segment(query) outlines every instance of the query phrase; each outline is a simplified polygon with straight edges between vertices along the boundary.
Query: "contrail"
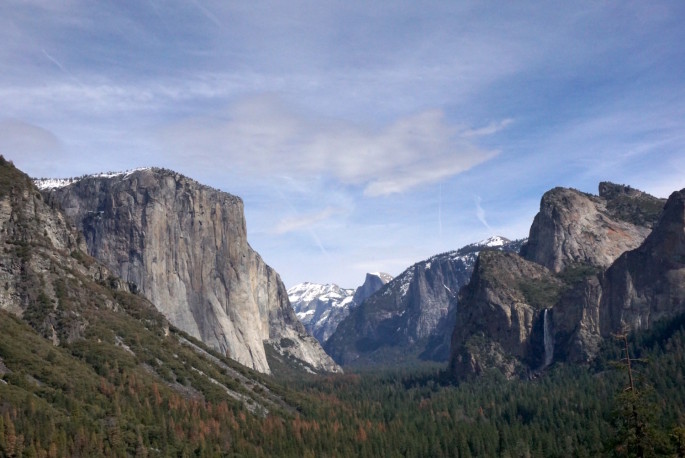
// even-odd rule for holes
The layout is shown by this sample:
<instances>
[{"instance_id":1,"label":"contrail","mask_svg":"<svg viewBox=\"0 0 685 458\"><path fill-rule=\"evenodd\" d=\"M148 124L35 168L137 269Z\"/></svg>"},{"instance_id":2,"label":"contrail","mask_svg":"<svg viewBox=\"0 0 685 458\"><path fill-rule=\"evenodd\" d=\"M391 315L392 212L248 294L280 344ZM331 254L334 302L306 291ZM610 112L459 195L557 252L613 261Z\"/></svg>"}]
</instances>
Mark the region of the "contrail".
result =
<instances>
[{"instance_id":1,"label":"contrail","mask_svg":"<svg viewBox=\"0 0 685 458\"><path fill-rule=\"evenodd\" d=\"M485 217L485 211L482 207L481 204L481 200L480 196L475 195L476 211L476 216L481 223L490 231L492 231L492 229L488 223Z\"/></svg>"},{"instance_id":2,"label":"contrail","mask_svg":"<svg viewBox=\"0 0 685 458\"><path fill-rule=\"evenodd\" d=\"M53 63L63 72L69 75L70 76L74 76L69 73L61 63L53 57L44 49L42 49L43 54Z\"/></svg>"},{"instance_id":3,"label":"contrail","mask_svg":"<svg viewBox=\"0 0 685 458\"><path fill-rule=\"evenodd\" d=\"M315 231L311 227L307 227L307 230L315 243L320 250L322 254L328 258L330 258L330 255L323 245L320 239ZM286 205L294 214L298 213L297 211L290 201L286 198L284 193L279 185L275 184L275 188L278 194L281 199Z\"/></svg>"},{"instance_id":4,"label":"contrail","mask_svg":"<svg viewBox=\"0 0 685 458\"><path fill-rule=\"evenodd\" d=\"M79 85L84 88L84 85L56 59L52 56L51 56L43 47L42 52L48 60L54 64L65 74L73 80Z\"/></svg>"},{"instance_id":5,"label":"contrail","mask_svg":"<svg viewBox=\"0 0 685 458\"><path fill-rule=\"evenodd\" d=\"M223 27L222 23L219 20L216 15L215 15L205 7L197 0L192 0L192 2L203 14L203 15L215 24L220 27Z\"/></svg>"}]
</instances>

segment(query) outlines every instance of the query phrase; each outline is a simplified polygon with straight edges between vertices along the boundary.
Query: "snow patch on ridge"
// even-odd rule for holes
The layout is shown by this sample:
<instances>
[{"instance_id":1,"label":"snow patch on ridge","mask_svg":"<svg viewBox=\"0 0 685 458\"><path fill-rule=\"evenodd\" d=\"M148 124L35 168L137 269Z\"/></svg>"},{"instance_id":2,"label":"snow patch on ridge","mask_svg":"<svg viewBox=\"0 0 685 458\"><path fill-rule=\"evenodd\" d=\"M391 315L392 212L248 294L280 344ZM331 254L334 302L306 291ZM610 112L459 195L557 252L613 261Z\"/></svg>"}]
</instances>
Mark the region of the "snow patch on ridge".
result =
<instances>
[{"instance_id":1,"label":"snow patch on ridge","mask_svg":"<svg viewBox=\"0 0 685 458\"><path fill-rule=\"evenodd\" d=\"M152 167L140 167L120 172L107 172L85 175L79 177L63 178L34 178L33 180L38 189L42 190L65 187L87 178L113 178L120 177L125 178L138 171L150 170Z\"/></svg>"}]
</instances>

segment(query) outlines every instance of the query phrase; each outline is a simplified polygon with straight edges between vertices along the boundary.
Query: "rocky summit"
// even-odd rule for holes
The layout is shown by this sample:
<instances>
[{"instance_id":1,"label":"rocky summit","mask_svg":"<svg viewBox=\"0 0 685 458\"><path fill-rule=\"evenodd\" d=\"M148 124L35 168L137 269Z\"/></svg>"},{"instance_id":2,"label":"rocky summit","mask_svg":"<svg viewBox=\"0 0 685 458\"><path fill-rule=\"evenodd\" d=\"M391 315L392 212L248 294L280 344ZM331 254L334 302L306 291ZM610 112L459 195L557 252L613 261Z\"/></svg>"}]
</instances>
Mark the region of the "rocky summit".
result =
<instances>
[{"instance_id":1,"label":"rocky summit","mask_svg":"<svg viewBox=\"0 0 685 458\"><path fill-rule=\"evenodd\" d=\"M494 237L487 240L466 246L458 250L437 255L411 266L350 312L349 316L339 324L338 328L325 344L325 348L339 364L352 366L399 365L411 365L421 361L446 361L449 356L450 336L455 323L458 291L469 279L479 252L486 250L519 250L522 241L512 242L502 237Z\"/></svg>"},{"instance_id":2,"label":"rocky summit","mask_svg":"<svg viewBox=\"0 0 685 458\"><path fill-rule=\"evenodd\" d=\"M495 367L509 377L531 375L556 361L587 362L597 354L602 341L616 333L649 328L660 319L671 318L685 310L684 277L685 230L684 191L674 193L667 202L626 186L601 182L599 196L588 195L572 189L555 188L543 196L539 212L531 227L529 241L521 248L521 255L482 253L469 285L460 291L461 305L453 335L450 366L456 378L463 378Z\"/></svg>"},{"instance_id":3,"label":"rocky summit","mask_svg":"<svg viewBox=\"0 0 685 458\"><path fill-rule=\"evenodd\" d=\"M82 232L89 254L103 262L111 271L152 302L172 324L237 361L261 372L270 372L265 345L273 347L279 355L293 358L311 371L339 371L339 367L327 356L317 341L307 333L290 306L285 288L279 276L248 244L241 198L200 184L193 180L169 170L150 168L123 173L103 174L65 181L37 181L46 200L62 209L69 220Z\"/></svg>"},{"instance_id":4,"label":"rocky summit","mask_svg":"<svg viewBox=\"0 0 685 458\"><path fill-rule=\"evenodd\" d=\"M348 316L351 310L360 304L393 278L388 273L367 273L363 284L356 289L344 289L334 284L323 285L314 283L306 282L298 284L288 290L288 297L297 315L307 330L322 344L329 338L343 319Z\"/></svg>"},{"instance_id":5,"label":"rocky summit","mask_svg":"<svg viewBox=\"0 0 685 458\"><path fill-rule=\"evenodd\" d=\"M521 253L524 258L542 265L557 273L574 264L583 264L606 268L624 252L638 247L648 235L664 204L663 200L626 186L603 182L600 186L599 196L583 193L574 189L562 188L554 188L543 195L539 212L536 216L531 227L528 241L522 248Z\"/></svg>"}]
</instances>

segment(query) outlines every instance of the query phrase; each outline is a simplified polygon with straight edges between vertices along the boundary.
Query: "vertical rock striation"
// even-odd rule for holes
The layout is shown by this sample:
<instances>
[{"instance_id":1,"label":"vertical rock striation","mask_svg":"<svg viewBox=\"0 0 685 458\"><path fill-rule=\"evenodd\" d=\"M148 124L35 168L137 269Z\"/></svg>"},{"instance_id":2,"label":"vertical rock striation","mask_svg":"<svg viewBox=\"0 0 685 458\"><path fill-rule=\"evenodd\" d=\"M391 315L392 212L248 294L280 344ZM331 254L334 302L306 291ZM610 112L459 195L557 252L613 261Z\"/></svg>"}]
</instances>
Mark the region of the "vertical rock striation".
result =
<instances>
[{"instance_id":1,"label":"vertical rock striation","mask_svg":"<svg viewBox=\"0 0 685 458\"><path fill-rule=\"evenodd\" d=\"M225 353L230 357L261 372L270 372L264 347L266 342L322 371L339 370L313 338L309 337L290 306L285 288L279 277L248 244L241 198L204 186L175 172L159 169L143 169L127 173L86 177L61 187L46 188L43 192L46 198L58 205L83 233L90 254L103 262L124 280L132 284L164 314L172 324Z\"/></svg>"},{"instance_id":2,"label":"vertical rock striation","mask_svg":"<svg viewBox=\"0 0 685 458\"><path fill-rule=\"evenodd\" d=\"M601 303L601 334L606 335L626 329L633 330L650 328L653 322L685 312L685 189L672 194L665 205L663 213L651 234L639 248L623 254L607 271L604 277L604 291Z\"/></svg>"},{"instance_id":3,"label":"vertical rock striation","mask_svg":"<svg viewBox=\"0 0 685 458\"><path fill-rule=\"evenodd\" d=\"M528 367L539 367L545 363L544 325L544 313L556 303L563 288L563 282L554 276L550 270L543 266L526 260L514 253L487 251L480 253L470 281L460 292L460 307L452 338L451 368L454 373L461 375L479 374L491 368L498 368L508 377L525 374Z\"/></svg>"}]
</instances>

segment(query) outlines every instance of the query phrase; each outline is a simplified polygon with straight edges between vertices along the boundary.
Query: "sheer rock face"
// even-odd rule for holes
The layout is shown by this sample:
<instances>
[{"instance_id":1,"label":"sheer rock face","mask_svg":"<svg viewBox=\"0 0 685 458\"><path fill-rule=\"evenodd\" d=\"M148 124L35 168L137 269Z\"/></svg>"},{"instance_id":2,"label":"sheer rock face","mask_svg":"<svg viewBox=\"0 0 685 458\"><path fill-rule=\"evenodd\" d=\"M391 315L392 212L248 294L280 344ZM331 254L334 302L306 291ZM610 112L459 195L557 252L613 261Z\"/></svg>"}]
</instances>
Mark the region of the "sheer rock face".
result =
<instances>
[{"instance_id":1,"label":"sheer rock face","mask_svg":"<svg viewBox=\"0 0 685 458\"><path fill-rule=\"evenodd\" d=\"M554 306L563 288L563 283L545 267L526 260L514 253L486 251L480 253L469 284L461 290L459 298L460 306L452 338L451 368L454 373L460 376L479 374L490 368L498 368L508 377L523 373L526 366L538 366L544 361L543 322L544 310Z\"/></svg>"},{"instance_id":2,"label":"sheer rock face","mask_svg":"<svg viewBox=\"0 0 685 458\"><path fill-rule=\"evenodd\" d=\"M133 284L176 326L240 362L261 372L270 373L263 342L268 341L278 348L282 339L290 340L283 350L320 370L333 371L339 369L313 339L309 339L289 304L285 288L279 277L248 244L241 198L205 186L173 172L159 169L146 169L124 174L83 178L69 185L43 191L46 197L62 207L65 213L84 234L89 253L102 261L122 279Z\"/></svg>"},{"instance_id":3,"label":"sheer rock face","mask_svg":"<svg viewBox=\"0 0 685 458\"><path fill-rule=\"evenodd\" d=\"M639 248L624 254L606 271L604 278L604 292L601 305L601 331L603 336L626 329L632 330L649 328L655 322L661 319L685 312L685 189L672 194L669 198L660 219L649 236Z\"/></svg>"},{"instance_id":4,"label":"sheer rock face","mask_svg":"<svg viewBox=\"0 0 685 458\"><path fill-rule=\"evenodd\" d=\"M362 303L385 285L392 280L392 276L386 273L379 272L377 273L368 273L366 274L364 283L355 290L353 297L354 304L358 305Z\"/></svg>"},{"instance_id":5,"label":"sheer rock face","mask_svg":"<svg viewBox=\"0 0 685 458\"><path fill-rule=\"evenodd\" d=\"M553 321L555 348L554 360L574 362L586 362L592 359L597 353L603 338L600 328L600 301L602 297L602 290L601 277L597 275L590 275L572 284L567 286L558 303L554 308Z\"/></svg>"},{"instance_id":6,"label":"sheer rock face","mask_svg":"<svg viewBox=\"0 0 685 458\"><path fill-rule=\"evenodd\" d=\"M648 235L652 225L663 206L663 201L628 187L606 183L600 183L600 196L592 196L573 189L554 188L543 195L539 211L531 227L528 242L522 249L521 254L527 259L542 265L555 272L559 272L575 264L585 264L607 269L623 252L637 248Z\"/></svg>"}]
</instances>

